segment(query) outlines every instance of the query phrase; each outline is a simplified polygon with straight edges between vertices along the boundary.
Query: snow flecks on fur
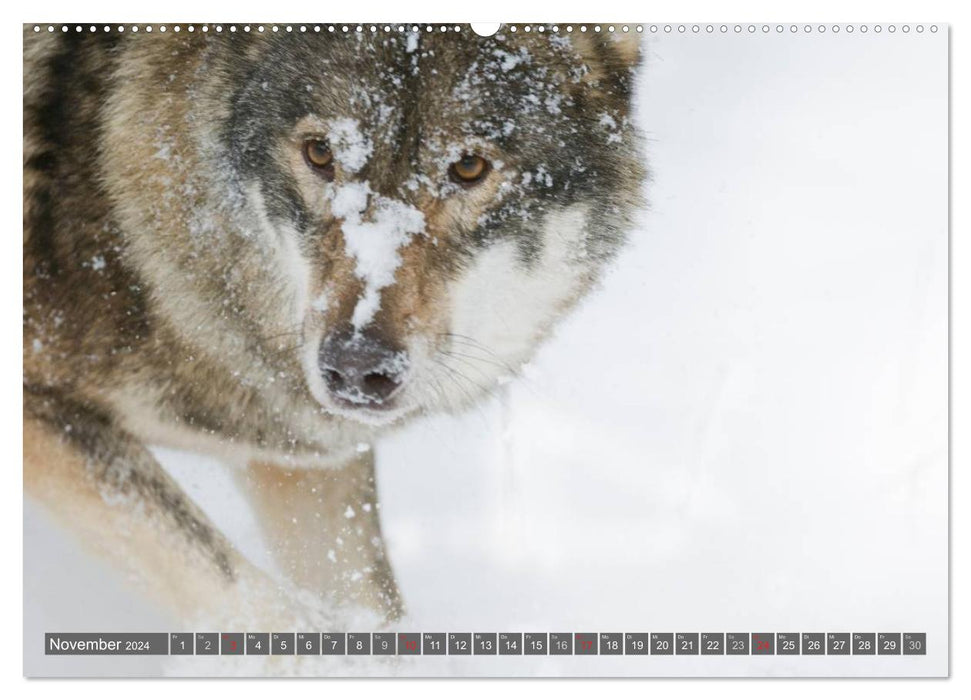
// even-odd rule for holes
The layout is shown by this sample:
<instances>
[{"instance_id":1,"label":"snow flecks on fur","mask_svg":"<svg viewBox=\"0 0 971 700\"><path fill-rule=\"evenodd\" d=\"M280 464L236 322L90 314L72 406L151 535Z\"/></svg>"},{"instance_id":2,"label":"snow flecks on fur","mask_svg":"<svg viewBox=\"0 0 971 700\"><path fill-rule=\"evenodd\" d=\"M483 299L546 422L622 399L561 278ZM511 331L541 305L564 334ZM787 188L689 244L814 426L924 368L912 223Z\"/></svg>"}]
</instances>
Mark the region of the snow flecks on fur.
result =
<instances>
[{"instance_id":1,"label":"snow flecks on fur","mask_svg":"<svg viewBox=\"0 0 971 700\"><path fill-rule=\"evenodd\" d=\"M616 119L611 115L605 112L601 116L599 120L599 126L607 132L606 141L608 144L619 143L622 141L622 137L619 126Z\"/></svg>"},{"instance_id":2,"label":"snow flecks on fur","mask_svg":"<svg viewBox=\"0 0 971 700\"><path fill-rule=\"evenodd\" d=\"M529 61L530 57L526 47L520 47L518 51L514 53L500 49L496 49L493 53L500 61L499 66L503 72L507 72L513 69L517 66L521 64Z\"/></svg>"},{"instance_id":3,"label":"snow flecks on fur","mask_svg":"<svg viewBox=\"0 0 971 700\"><path fill-rule=\"evenodd\" d=\"M406 40L406 44L405 48L406 52L410 54L415 52L418 48L419 38L418 34L416 32L412 32L407 35Z\"/></svg>"},{"instance_id":4,"label":"snow flecks on fur","mask_svg":"<svg viewBox=\"0 0 971 700\"><path fill-rule=\"evenodd\" d=\"M330 302L328 294L326 292L322 292L313 299L311 306L314 310L320 313L324 313L330 308Z\"/></svg>"},{"instance_id":5,"label":"snow flecks on fur","mask_svg":"<svg viewBox=\"0 0 971 700\"><path fill-rule=\"evenodd\" d=\"M334 156L345 169L352 172L358 172L365 165L373 150L373 143L362 134L357 120L349 118L341 118L332 122L330 128L331 146L334 152Z\"/></svg>"}]
</instances>

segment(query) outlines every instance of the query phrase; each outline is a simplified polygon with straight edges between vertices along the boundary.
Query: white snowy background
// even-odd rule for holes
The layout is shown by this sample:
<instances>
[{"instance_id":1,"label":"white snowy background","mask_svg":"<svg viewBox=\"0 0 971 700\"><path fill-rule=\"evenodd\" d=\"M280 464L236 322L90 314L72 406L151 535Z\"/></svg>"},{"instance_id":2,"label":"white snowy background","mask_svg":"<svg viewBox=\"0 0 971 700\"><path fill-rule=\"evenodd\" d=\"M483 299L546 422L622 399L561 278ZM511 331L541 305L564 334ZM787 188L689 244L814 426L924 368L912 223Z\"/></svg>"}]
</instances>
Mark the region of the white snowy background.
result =
<instances>
[{"instance_id":1,"label":"white snowy background","mask_svg":"<svg viewBox=\"0 0 971 700\"><path fill-rule=\"evenodd\" d=\"M746 34L742 35L649 35L637 111L649 140L651 208L607 279L540 351L523 378L467 414L422 420L380 443L377 449L384 530L409 613L397 631L740 631L926 631L927 657L530 657L418 658L319 666L324 674L627 675L933 675L947 670L947 51L945 34ZM200 658L187 666L160 659L42 657L43 631L167 631L175 625L56 529L30 502L25 507L25 673L33 674L261 673L254 659ZM163 461L245 552L266 561L255 524L221 464L161 450Z\"/></svg>"}]
</instances>

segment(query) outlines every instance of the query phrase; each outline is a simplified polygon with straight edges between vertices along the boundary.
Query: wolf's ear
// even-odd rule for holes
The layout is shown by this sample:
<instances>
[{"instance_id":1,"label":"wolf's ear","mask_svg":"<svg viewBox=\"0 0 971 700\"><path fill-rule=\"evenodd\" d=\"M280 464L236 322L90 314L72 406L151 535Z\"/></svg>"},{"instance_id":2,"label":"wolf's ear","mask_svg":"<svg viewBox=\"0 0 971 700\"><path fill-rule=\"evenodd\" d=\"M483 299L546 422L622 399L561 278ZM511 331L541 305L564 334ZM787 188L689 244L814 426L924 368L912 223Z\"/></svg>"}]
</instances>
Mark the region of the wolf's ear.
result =
<instances>
[{"instance_id":1,"label":"wolf's ear","mask_svg":"<svg viewBox=\"0 0 971 700\"><path fill-rule=\"evenodd\" d=\"M604 32L594 33L589 31L581 33L576 31L570 35L570 39L589 71L587 79L593 82L598 82L605 78L609 80L624 79L628 78L632 70L639 64L641 57L641 35L633 31L625 32Z\"/></svg>"}]
</instances>

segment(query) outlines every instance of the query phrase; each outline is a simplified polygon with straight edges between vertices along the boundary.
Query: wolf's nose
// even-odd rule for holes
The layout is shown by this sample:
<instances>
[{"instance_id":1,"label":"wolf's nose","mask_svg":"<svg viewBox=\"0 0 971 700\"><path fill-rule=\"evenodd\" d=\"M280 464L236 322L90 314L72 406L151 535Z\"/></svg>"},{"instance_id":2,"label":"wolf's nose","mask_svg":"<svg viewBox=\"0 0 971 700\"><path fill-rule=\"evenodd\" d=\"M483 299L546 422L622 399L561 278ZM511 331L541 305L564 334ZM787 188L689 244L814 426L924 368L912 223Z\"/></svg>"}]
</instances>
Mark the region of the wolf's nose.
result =
<instances>
[{"instance_id":1,"label":"wolf's nose","mask_svg":"<svg viewBox=\"0 0 971 700\"><path fill-rule=\"evenodd\" d=\"M321 343L318 359L319 367L328 390L337 402L349 408L383 409L389 406L390 400L401 385L408 365L407 354L384 339L363 333L335 332L325 337Z\"/></svg>"}]
</instances>

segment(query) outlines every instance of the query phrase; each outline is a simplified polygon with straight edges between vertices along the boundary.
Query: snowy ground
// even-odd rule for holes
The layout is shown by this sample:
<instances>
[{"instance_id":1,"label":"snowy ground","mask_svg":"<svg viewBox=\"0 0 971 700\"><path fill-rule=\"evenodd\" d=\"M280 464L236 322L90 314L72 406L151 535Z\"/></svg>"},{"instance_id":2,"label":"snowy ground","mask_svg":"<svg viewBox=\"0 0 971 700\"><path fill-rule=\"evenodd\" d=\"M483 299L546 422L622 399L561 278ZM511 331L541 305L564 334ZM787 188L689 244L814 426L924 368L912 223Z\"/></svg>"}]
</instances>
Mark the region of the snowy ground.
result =
<instances>
[{"instance_id":1,"label":"snowy ground","mask_svg":"<svg viewBox=\"0 0 971 700\"><path fill-rule=\"evenodd\" d=\"M927 631L927 657L687 657L415 659L320 668L321 673L668 675L698 674L941 675L947 668L947 63L945 34L765 36L664 35L651 41L640 93L640 116L650 137L652 210L604 284L541 350L524 379L466 415L429 419L390 438L377 447L384 527L409 613L399 631ZM42 512L25 507L25 669L28 674L257 673L247 660L215 658L181 670L150 659L46 659L39 654L44 630L169 630L172 624L50 526ZM261 552L254 524L219 465L185 455L162 453L165 461L246 552Z\"/></svg>"}]
</instances>

